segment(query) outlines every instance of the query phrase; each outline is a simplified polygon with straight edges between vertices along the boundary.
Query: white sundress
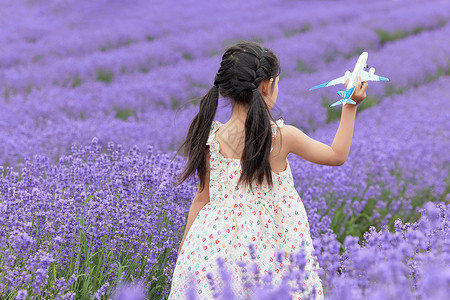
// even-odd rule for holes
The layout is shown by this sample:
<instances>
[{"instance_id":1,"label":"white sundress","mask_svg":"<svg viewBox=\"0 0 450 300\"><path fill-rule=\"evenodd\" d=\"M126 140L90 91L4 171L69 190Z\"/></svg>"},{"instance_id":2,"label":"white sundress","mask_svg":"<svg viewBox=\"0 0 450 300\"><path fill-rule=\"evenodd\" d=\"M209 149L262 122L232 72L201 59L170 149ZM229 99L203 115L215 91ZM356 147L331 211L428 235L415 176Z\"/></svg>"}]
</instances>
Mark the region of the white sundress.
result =
<instances>
[{"instance_id":1,"label":"white sundress","mask_svg":"<svg viewBox=\"0 0 450 300\"><path fill-rule=\"evenodd\" d=\"M274 186L271 191L267 185L259 186L255 181L252 192L248 187L241 186L235 187L242 171L239 159L225 158L219 151L219 145L215 136L217 130L222 124L218 121L213 121L207 143L210 147L210 202L203 207L194 221L185 239L175 266L169 299L186 299L185 293L192 287L189 279L194 278L194 286L197 299L214 299L206 274L211 273L217 285L222 279L216 260L220 256L231 277L232 287L237 299L253 299L248 290L241 285L242 279L241 269L235 261L253 262L249 253L248 244L252 242L255 246L256 261L260 268L260 274L266 274L270 269L274 277L272 282L275 287L281 283L283 270L287 270L289 259L281 264L276 261L275 250L280 249L286 254L299 252L302 239L305 243L306 261L305 269L310 273L309 278L303 281L304 293L292 293L293 299L304 299L305 294L310 294L314 284L316 293L315 299L323 299L322 281L315 271L319 266L316 256L312 255L313 248L307 216L302 201L295 188L289 162L285 170L278 173L272 172ZM276 124L271 120L272 140L276 134ZM276 122L280 128L285 124L282 118Z\"/></svg>"}]
</instances>

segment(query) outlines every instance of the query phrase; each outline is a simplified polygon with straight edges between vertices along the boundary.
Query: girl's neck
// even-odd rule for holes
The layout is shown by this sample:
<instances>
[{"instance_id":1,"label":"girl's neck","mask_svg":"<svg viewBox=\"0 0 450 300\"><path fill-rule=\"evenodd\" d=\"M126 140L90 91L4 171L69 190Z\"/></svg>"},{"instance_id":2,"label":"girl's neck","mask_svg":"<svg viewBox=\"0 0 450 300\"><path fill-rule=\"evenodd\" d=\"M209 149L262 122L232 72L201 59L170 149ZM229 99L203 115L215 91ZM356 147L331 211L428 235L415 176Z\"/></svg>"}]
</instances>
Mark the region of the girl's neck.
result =
<instances>
[{"instance_id":1,"label":"girl's neck","mask_svg":"<svg viewBox=\"0 0 450 300\"><path fill-rule=\"evenodd\" d=\"M232 114L230 118L230 121L233 122L236 120L242 121L240 122L243 124L245 124L246 118L247 118L248 108L245 107L241 105L235 105L232 110Z\"/></svg>"}]
</instances>

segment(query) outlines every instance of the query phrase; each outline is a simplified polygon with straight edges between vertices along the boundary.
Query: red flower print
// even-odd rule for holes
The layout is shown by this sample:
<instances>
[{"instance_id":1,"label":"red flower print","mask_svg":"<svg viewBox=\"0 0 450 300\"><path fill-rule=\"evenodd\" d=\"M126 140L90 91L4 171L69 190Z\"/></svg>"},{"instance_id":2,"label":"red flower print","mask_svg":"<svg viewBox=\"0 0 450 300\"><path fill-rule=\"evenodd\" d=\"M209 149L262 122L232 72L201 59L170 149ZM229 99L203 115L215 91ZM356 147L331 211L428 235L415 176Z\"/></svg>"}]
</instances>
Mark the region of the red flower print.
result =
<instances>
[{"instance_id":1,"label":"red flower print","mask_svg":"<svg viewBox=\"0 0 450 300\"><path fill-rule=\"evenodd\" d=\"M204 246L203 249L206 250L207 248L207 246Z\"/></svg>"},{"instance_id":2,"label":"red flower print","mask_svg":"<svg viewBox=\"0 0 450 300\"><path fill-rule=\"evenodd\" d=\"M281 237L283 235L280 233L278 233L278 236Z\"/></svg>"},{"instance_id":3,"label":"red flower print","mask_svg":"<svg viewBox=\"0 0 450 300\"><path fill-rule=\"evenodd\" d=\"M212 233L209 237L209 238L213 238L213 237Z\"/></svg>"},{"instance_id":4,"label":"red flower print","mask_svg":"<svg viewBox=\"0 0 450 300\"><path fill-rule=\"evenodd\" d=\"M216 240L216 244L220 243L219 242L219 240Z\"/></svg>"},{"instance_id":5,"label":"red flower print","mask_svg":"<svg viewBox=\"0 0 450 300\"><path fill-rule=\"evenodd\" d=\"M221 250L221 248L217 248L217 252L220 252Z\"/></svg>"},{"instance_id":6,"label":"red flower print","mask_svg":"<svg viewBox=\"0 0 450 300\"><path fill-rule=\"evenodd\" d=\"M202 271L205 272L206 271L206 267L203 267Z\"/></svg>"}]
</instances>

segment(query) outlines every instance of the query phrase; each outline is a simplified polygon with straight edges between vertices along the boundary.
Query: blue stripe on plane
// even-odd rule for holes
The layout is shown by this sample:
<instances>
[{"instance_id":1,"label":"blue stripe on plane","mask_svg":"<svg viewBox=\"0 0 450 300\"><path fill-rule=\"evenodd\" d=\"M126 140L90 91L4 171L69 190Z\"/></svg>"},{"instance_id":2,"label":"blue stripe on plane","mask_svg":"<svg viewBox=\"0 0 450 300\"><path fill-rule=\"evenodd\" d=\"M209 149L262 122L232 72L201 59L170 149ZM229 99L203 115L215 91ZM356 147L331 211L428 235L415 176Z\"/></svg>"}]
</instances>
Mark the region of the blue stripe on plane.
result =
<instances>
[{"instance_id":1,"label":"blue stripe on plane","mask_svg":"<svg viewBox=\"0 0 450 300\"><path fill-rule=\"evenodd\" d=\"M377 77L379 77L379 81L389 81L389 79L385 77L379 76Z\"/></svg>"},{"instance_id":2,"label":"blue stripe on plane","mask_svg":"<svg viewBox=\"0 0 450 300\"><path fill-rule=\"evenodd\" d=\"M348 99L350 98L352 94L355 89L355 87L348 89L344 92L347 92L345 93L345 97L342 98L347 99Z\"/></svg>"},{"instance_id":3,"label":"blue stripe on plane","mask_svg":"<svg viewBox=\"0 0 450 300\"><path fill-rule=\"evenodd\" d=\"M329 106L332 107L343 103L343 102L342 98L341 100L339 100Z\"/></svg>"},{"instance_id":4,"label":"blue stripe on plane","mask_svg":"<svg viewBox=\"0 0 450 300\"><path fill-rule=\"evenodd\" d=\"M328 81L328 82L315 86L309 89L310 90L316 89L319 88L325 87L332 81Z\"/></svg>"}]
</instances>

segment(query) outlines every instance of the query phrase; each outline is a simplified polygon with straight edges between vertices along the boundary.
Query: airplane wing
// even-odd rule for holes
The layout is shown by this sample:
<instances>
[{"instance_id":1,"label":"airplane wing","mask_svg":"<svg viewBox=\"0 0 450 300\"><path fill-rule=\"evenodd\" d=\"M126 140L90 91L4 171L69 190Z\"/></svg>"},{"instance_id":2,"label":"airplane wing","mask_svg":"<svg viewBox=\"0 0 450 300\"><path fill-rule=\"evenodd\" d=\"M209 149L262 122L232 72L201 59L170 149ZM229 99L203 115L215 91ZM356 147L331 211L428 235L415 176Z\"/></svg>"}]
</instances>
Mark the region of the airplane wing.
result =
<instances>
[{"instance_id":1,"label":"airplane wing","mask_svg":"<svg viewBox=\"0 0 450 300\"><path fill-rule=\"evenodd\" d=\"M317 88L333 86L339 84L345 84L346 79L350 77L351 73L347 75L345 75L343 76L324 83L313 87L308 90L318 89Z\"/></svg>"},{"instance_id":2,"label":"airplane wing","mask_svg":"<svg viewBox=\"0 0 450 300\"><path fill-rule=\"evenodd\" d=\"M367 81L389 81L389 79L381 76L379 76L375 74L370 73L366 71L362 70L361 75L361 80L362 82Z\"/></svg>"}]
</instances>

